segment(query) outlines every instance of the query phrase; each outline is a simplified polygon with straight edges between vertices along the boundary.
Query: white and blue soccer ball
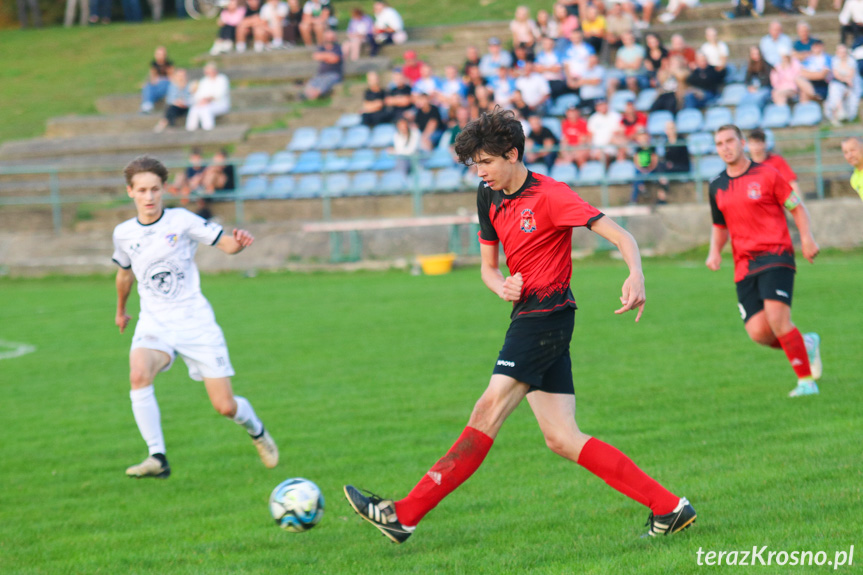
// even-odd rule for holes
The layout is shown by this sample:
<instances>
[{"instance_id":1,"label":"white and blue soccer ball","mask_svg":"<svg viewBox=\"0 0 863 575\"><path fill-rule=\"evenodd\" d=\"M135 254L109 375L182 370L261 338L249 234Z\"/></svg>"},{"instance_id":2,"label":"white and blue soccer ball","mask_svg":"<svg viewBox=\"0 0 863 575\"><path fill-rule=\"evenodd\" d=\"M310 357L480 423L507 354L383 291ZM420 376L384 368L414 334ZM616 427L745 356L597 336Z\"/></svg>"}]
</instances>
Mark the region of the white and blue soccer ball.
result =
<instances>
[{"instance_id":1,"label":"white and blue soccer ball","mask_svg":"<svg viewBox=\"0 0 863 575\"><path fill-rule=\"evenodd\" d=\"M269 509L277 525L290 532L304 532L309 530L319 523L324 513L324 497L316 484L304 478L291 478L280 483L272 492L269 499Z\"/></svg>"}]
</instances>

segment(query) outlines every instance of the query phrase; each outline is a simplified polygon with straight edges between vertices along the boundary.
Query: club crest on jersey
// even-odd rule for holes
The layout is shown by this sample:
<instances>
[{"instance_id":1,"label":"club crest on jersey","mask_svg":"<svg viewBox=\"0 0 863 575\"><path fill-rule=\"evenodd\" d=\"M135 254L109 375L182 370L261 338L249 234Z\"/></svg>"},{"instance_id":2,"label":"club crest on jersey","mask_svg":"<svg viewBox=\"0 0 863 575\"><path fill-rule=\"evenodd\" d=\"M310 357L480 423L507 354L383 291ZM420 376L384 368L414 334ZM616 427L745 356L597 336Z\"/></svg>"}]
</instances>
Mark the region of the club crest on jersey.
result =
<instances>
[{"instance_id":1,"label":"club crest on jersey","mask_svg":"<svg viewBox=\"0 0 863 575\"><path fill-rule=\"evenodd\" d=\"M536 229L536 224L533 210L528 209L524 209L521 213L521 223L520 230L526 233L533 233Z\"/></svg>"},{"instance_id":2,"label":"club crest on jersey","mask_svg":"<svg viewBox=\"0 0 863 575\"><path fill-rule=\"evenodd\" d=\"M170 233L165 236L166 241L167 241L170 246L170 247L174 247L177 243L178 239L178 235L175 233Z\"/></svg>"},{"instance_id":3,"label":"club crest on jersey","mask_svg":"<svg viewBox=\"0 0 863 575\"><path fill-rule=\"evenodd\" d=\"M749 184L747 190L747 194L750 199L755 200L759 199L761 196L761 185L757 182L753 182Z\"/></svg>"}]
</instances>

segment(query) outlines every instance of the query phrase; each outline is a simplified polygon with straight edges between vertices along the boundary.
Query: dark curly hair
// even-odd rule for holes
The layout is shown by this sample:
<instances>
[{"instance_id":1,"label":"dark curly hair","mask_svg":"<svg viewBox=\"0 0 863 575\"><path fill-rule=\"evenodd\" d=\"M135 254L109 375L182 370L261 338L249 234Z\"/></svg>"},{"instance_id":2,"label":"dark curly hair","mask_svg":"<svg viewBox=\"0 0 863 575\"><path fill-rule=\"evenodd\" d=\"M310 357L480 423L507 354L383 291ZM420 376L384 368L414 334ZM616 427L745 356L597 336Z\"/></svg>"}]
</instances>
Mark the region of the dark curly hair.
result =
<instances>
[{"instance_id":1,"label":"dark curly hair","mask_svg":"<svg viewBox=\"0 0 863 575\"><path fill-rule=\"evenodd\" d=\"M152 173L158 176L164 185L168 178L168 169L158 160L149 156L139 156L133 160L124 168L123 173L128 186L132 186L132 180L135 175L142 173Z\"/></svg>"},{"instance_id":2,"label":"dark curly hair","mask_svg":"<svg viewBox=\"0 0 863 575\"><path fill-rule=\"evenodd\" d=\"M468 123L455 139L455 149L459 162L468 166L472 164L481 152L494 156L504 157L513 148L517 149L519 161L523 158L525 142L525 135L521 124L516 118L513 112L496 107L491 113L483 113L479 118Z\"/></svg>"}]
</instances>

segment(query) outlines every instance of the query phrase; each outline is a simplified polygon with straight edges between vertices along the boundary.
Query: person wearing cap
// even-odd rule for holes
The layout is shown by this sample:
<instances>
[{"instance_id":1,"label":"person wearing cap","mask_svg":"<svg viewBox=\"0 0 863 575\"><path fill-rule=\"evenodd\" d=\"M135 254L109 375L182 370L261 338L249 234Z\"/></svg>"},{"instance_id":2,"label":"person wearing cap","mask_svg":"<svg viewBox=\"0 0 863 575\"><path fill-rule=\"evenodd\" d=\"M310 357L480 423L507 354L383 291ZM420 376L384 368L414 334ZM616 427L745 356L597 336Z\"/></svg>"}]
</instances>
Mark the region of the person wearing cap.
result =
<instances>
[{"instance_id":1,"label":"person wearing cap","mask_svg":"<svg viewBox=\"0 0 863 575\"><path fill-rule=\"evenodd\" d=\"M513 64L512 56L509 52L502 49L500 39L496 37L491 37L488 43L488 53L483 56L480 61L479 67L481 75L486 78L489 82L493 82L498 76L498 69L502 67L507 68L511 68Z\"/></svg>"},{"instance_id":2,"label":"person wearing cap","mask_svg":"<svg viewBox=\"0 0 863 575\"><path fill-rule=\"evenodd\" d=\"M768 34L761 38L759 44L764 60L775 68L780 63L780 49L785 49L790 54L793 50L793 44L790 38L782 32L782 24L775 20L769 23Z\"/></svg>"},{"instance_id":3,"label":"person wearing cap","mask_svg":"<svg viewBox=\"0 0 863 575\"><path fill-rule=\"evenodd\" d=\"M417 54L414 50L408 50L404 52L403 56L405 63L401 71L404 76L412 87L422 76L422 67L426 64L419 60Z\"/></svg>"}]
</instances>

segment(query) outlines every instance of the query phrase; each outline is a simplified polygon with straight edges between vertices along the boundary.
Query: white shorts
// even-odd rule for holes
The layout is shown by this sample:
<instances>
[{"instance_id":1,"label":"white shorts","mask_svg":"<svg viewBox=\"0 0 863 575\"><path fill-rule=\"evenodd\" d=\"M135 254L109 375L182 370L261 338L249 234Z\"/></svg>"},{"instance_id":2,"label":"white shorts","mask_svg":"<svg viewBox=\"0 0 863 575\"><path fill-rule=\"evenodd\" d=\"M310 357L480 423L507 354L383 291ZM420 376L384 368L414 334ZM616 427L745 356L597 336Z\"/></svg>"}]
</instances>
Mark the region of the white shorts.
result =
<instances>
[{"instance_id":1,"label":"white shorts","mask_svg":"<svg viewBox=\"0 0 863 575\"><path fill-rule=\"evenodd\" d=\"M131 347L132 350L139 348L158 350L167 353L171 358L169 363L162 371L170 369L177 355L181 356L188 368L190 378L199 382L205 379L230 377L235 375L230 360L223 332L215 321L205 322L195 322L193 326L180 328L165 326L145 315L138 319Z\"/></svg>"}]
</instances>

